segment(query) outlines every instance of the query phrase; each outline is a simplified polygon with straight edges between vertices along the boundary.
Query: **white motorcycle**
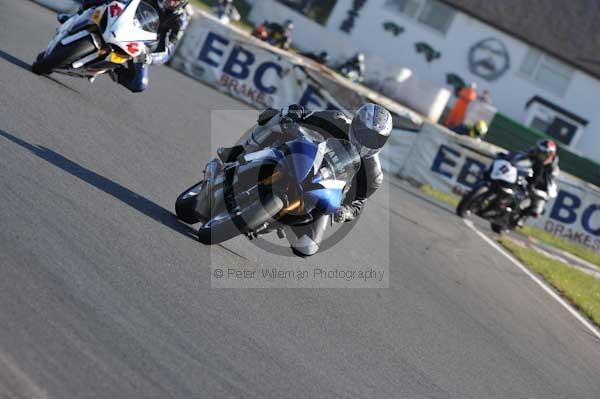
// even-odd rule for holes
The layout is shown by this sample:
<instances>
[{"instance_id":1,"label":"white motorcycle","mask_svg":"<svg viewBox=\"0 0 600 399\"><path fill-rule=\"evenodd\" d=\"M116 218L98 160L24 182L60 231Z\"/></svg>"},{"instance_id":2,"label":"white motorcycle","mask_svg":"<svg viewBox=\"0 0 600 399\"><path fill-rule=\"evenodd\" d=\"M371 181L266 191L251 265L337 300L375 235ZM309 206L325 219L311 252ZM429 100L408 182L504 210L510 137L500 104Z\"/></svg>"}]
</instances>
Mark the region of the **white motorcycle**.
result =
<instances>
[{"instance_id":1,"label":"white motorcycle","mask_svg":"<svg viewBox=\"0 0 600 399\"><path fill-rule=\"evenodd\" d=\"M144 54L149 54L158 41L159 16L154 7L142 0L119 0L85 10L72 16L60 26L55 36L50 42L46 51L42 52L32 66L32 71L37 74L48 74L55 72L73 76L89 78L92 82L99 75L121 67L129 61Z\"/></svg>"}]
</instances>

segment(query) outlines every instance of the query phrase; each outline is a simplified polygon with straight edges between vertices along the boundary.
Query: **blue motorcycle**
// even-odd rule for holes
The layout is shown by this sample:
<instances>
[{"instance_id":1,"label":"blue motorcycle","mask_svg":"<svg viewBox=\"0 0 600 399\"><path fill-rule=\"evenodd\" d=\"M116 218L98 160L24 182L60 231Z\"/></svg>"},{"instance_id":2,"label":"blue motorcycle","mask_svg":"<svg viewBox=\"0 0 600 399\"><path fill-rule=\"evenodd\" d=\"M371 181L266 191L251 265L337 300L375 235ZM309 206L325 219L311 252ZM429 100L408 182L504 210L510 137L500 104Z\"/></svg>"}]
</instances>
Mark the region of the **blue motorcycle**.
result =
<instances>
[{"instance_id":1,"label":"blue motorcycle","mask_svg":"<svg viewBox=\"0 0 600 399\"><path fill-rule=\"evenodd\" d=\"M199 241L207 245L218 244L241 234L252 238L275 230L283 238L282 227L308 223L318 216L333 213L339 208L350 185L361 164L360 156L354 146L348 141L340 139L331 139L319 141L322 137L318 132L307 127L299 127L295 138L282 142L276 142L268 148L254 152L240 155L234 161L219 151L220 159L214 158L205 168L204 179L181 194L175 204L177 218L189 224L201 223L198 232Z\"/></svg>"}]
</instances>

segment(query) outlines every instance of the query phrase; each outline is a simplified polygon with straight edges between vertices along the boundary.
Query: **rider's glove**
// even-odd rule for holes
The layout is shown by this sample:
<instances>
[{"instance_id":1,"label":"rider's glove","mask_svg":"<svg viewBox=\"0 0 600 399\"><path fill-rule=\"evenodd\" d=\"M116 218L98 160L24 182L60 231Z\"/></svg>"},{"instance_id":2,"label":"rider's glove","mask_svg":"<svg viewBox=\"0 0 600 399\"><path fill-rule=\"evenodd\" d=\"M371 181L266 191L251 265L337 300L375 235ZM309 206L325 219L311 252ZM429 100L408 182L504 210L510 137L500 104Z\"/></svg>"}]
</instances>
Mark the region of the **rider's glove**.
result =
<instances>
[{"instance_id":1,"label":"rider's glove","mask_svg":"<svg viewBox=\"0 0 600 399\"><path fill-rule=\"evenodd\" d=\"M152 64L153 59L151 54L146 53L144 52L134 58L134 62L136 63L150 65L148 64Z\"/></svg>"},{"instance_id":2,"label":"rider's glove","mask_svg":"<svg viewBox=\"0 0 600 399\"><path fill-rule=\"evenodd\" d=\"M338 223L342 223L348 220L351 220L352 215L350 211L347 207L343 206L336 210L333 216L333 218L334 222Z\"/></svg>"},{"instance_id":3,"label":"rider's glove","mask_svg":"<svg viewBox=\"0 0 600 399\"><path fill-rule=\"evenodd\" d=\"M282 110L280 114L282 118L286 118L294 122L298 122L302 119L304 114L304 110L302 106L296 105L295 104L287 107L283 109Z\"/></svg>"}]
</instances>

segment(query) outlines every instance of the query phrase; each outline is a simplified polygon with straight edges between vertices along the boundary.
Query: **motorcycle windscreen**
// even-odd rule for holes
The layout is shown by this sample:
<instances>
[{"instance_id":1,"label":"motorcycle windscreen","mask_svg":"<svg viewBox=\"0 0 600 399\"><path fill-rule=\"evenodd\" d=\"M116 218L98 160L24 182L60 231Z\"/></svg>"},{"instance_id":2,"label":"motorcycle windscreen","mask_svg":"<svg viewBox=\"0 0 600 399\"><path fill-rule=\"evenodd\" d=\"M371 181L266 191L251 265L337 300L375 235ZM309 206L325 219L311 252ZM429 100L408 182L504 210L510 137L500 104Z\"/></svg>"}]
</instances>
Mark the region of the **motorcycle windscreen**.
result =
<instances>
[{"instance_id":1,"label":"motorcycle windscreen","mask_svg":"<svg viewBox=\"0 0 600 399\"><path fill-rule=\"evenodd\" d=\"M517 183L518 172L517 168L512 165L509 161L503 160L496 160L492 165L491 171L490 175L492 180L503 181L512 184Z\"/></svg>"},{"instance_id":2,"label":"motorcycle windscreen","mask_svg":"<svg viewBox=\"0 0 600 399\"><path fill-rule=\"evenodd\" d=\"M356 147L347 140L337 139L329 139L324 143L323 158L319 168L319 172L315 173L315 177L312 183L320 183L325 180L332 180L341 181L349 185L361 166L361 159Z\"/></svg>"},{"instance_id":3,"label":"motorcycle windscreen","mask_svg":"<svg viewBox=\"0 0 600 399\"><path fill-rule=\"evenodd\" d=\"M311 170L317 170L315 164L320 162L322 153L319 152L319 145L305 139L301 138L286 143L286 162L292 176L295 178L298 183L302 183L308 176Z\"/></svg>"},{"instance_id":4,"label":"motorcycle windscreen","mask_svg":"<svg viewBox=\"0 0 600 399\"><path fill-rule=\"evenodd\" d=\"M154 41L158 39L157 30L158 32L159 17L157 12L154 8L144 1L140 0L132 0L121 10L122 4L119 2L114 2L109 5L109 13L112 19L110 30L115 38L120 42L135 42Z\"/></svg>"}]
</instances>

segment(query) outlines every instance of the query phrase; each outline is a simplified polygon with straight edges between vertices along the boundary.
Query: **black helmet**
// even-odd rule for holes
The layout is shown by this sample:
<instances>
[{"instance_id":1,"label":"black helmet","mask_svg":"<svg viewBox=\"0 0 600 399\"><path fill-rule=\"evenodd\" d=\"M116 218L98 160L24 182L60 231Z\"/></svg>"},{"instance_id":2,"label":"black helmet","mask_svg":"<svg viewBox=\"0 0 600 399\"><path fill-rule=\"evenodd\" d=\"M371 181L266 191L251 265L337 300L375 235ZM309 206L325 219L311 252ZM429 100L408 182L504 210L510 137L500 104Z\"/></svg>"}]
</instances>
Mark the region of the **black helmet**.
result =
<instances>
[{"instance_id":1,"label":"black helmet","mask_svg":"<svg viewBox=\"0 0 600 399\"><path fill-rule=\"evenodd\" d=\"M176 11L183 8L188 4L188 0L158 0L158 5L163 9L171 11Z\"/></svg>"},{"instance_id":2,"label":"black helmet","mask_svg":"<svg viewBox=\"0 0 600 399\"><path fill-rule=\"evenodd\" d=\"M391 133L392 127L392 115L382 106L375 104L369 103L362 106L357 112L352 121L349 134L349 139L356 147L362 157L371 157L377 154L386 143Z\"/></svg>"}]
</instances>

